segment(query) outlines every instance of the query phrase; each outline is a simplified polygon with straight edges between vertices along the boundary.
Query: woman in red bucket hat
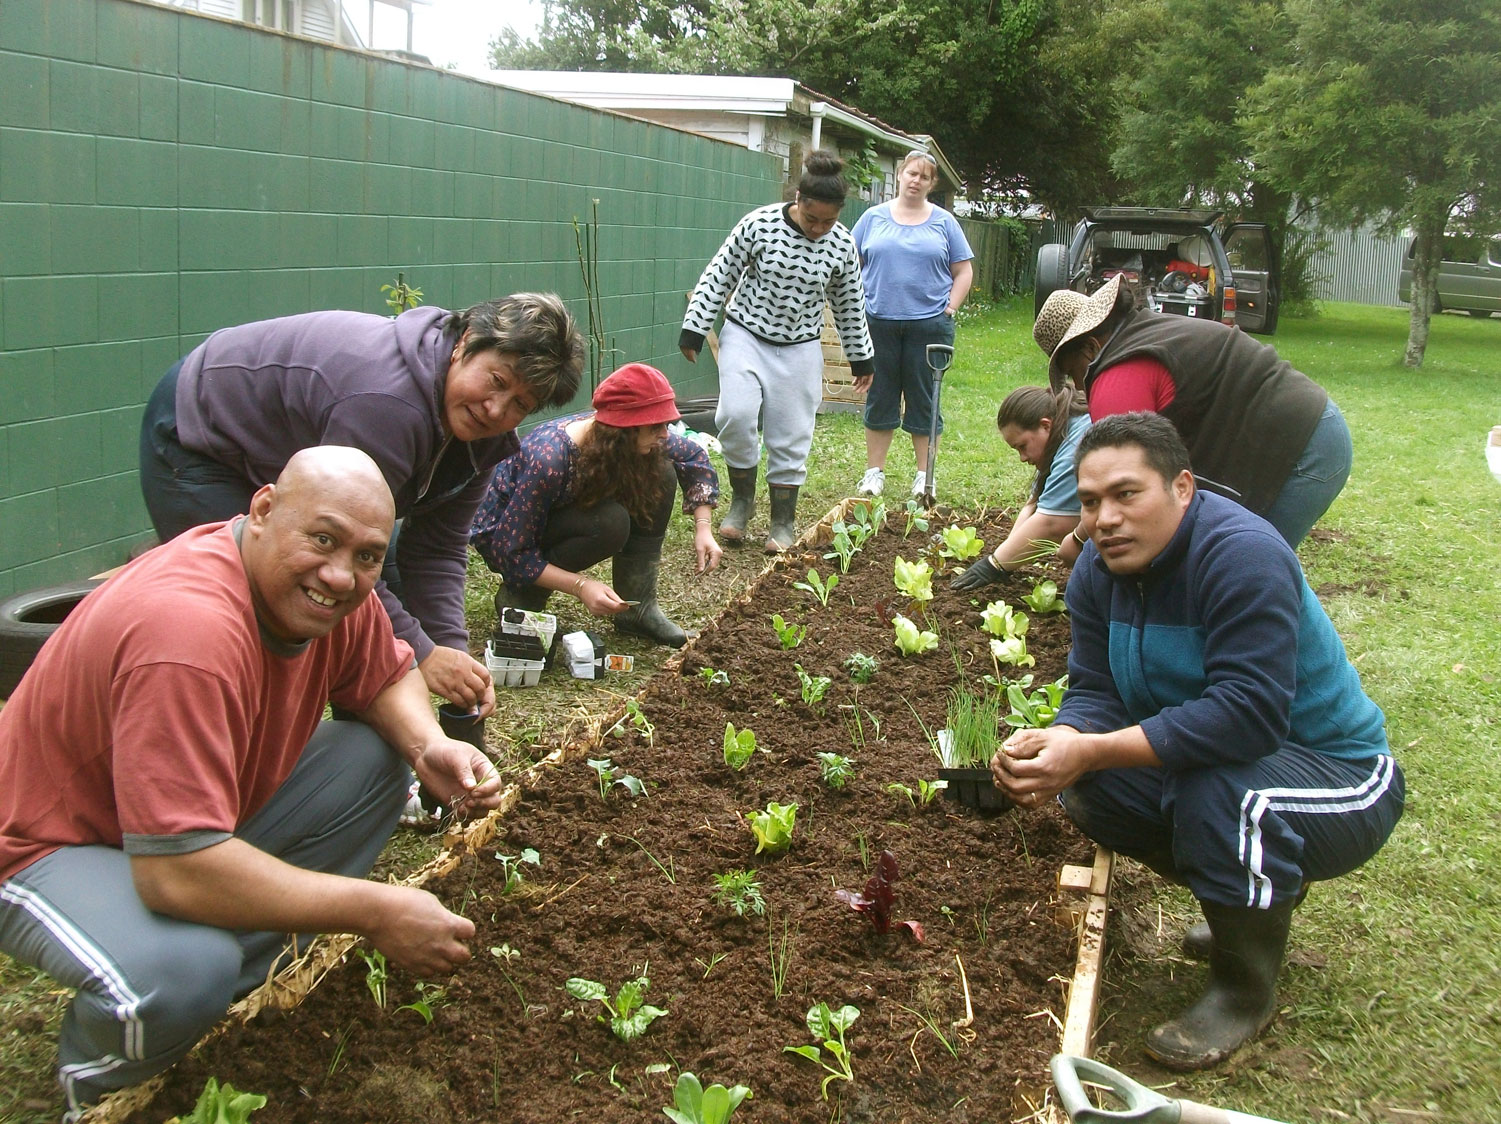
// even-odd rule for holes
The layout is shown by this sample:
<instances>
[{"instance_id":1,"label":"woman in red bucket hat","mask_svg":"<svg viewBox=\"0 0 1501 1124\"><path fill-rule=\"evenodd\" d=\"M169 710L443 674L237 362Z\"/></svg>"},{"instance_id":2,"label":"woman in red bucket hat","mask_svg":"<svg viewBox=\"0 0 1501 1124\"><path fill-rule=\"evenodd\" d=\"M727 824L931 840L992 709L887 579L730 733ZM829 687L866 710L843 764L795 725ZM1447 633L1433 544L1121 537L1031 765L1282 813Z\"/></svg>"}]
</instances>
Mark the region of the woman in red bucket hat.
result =
<instances>
[{"instance_id":1,"label":"woman in red bucket hat","mask_svg":"<svg viewBox=\"0 0 1501 1124\"><path fill-rule=\"evenodd\" d=\"M718 479L702 447L667 430L679 418L672 387L658 369L634 362L621 367L600 383L592 398L593 411L546 421L523 439L519 453L498 465L471 528L471 543L503 583L495 598L497 616L506 607L541 611L555 590L576 596L593 615L612 617L616 630L679 648L687 641L684 630L667 617L656 601L662 546L676 491L681 485L684 511L694 516L697 572L715 569L723 553L711 530L712 513L718 497ZM613 558L613 586L583 572L607 558Z\"/></svg>"}]
</instances>

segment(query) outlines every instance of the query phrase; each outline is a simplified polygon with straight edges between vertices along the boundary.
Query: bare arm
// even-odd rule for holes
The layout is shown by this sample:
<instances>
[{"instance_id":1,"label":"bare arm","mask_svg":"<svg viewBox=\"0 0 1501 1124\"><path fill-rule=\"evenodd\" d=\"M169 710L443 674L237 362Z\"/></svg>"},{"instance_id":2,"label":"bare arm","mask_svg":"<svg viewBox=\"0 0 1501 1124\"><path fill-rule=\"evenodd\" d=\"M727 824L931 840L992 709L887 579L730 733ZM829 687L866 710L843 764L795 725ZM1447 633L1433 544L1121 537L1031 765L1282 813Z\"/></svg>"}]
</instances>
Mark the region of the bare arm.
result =
<instances>
[{"instance_id":1,"label":"bare arm","mask_svg":"<svg viewBox=\"0 0 1501 1124\"><path fill-rule=\"evenodd\" d=\"M487 758L474 746L445 737L436 720L426 684L419 670L414 669L380 694L360 717L397 750L427 787L448 803L462 796L464 807L492 808L499 802L500 778ZM493 708L493 685L489 689L489 702Z\"/></svg>"},{"instance_id":2,"label":"bare arm","mask_svg":"<svg viewBox=\"0 0 1501 1124\"><path fill-rule=\"evenodd\" d=\"M947 306L951 315L957 312L964 303L972 287L973 281L973 264L970 259L960 262L952 263L950 267L953 283Z\"/></svg>"},{"instance_id":3,"label":"bare arm","mask_svg":"<svg viewBox=\"0 0 1501 1124\"><path fill-rule=\"evenodd\" d=\"M1008 536L991 554L992 563L1003 569L1010 570L1022 565L1022 560L1036 554L1038 541L1063 542L1080 522L1077 516L1063 516L1037 513L1035 503L1029 502L1021 511Z\"/></svg>"}]
</instances>

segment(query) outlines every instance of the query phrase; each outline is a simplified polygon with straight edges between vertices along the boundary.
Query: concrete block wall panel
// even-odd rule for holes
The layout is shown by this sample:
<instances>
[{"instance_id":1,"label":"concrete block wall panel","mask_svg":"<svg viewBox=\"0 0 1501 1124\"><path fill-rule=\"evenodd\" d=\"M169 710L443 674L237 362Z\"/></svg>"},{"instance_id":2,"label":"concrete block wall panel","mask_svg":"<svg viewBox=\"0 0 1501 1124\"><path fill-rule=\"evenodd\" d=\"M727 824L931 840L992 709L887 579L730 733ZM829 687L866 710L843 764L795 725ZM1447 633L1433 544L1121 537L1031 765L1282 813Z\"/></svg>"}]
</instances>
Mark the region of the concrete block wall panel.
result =
<instances>
[{"instance_id":1,"label":"concrete block wall panel","mask_svg":"<svg viewBox=\"0 0 1501 1124\"><path fill-rule=\"evenodd\" d=\"M630 359L654 362L690 395L713 392L713 364L686 365L675 348L686 293L733 223L749 209L781 197L779 160L719 142L418 66L134 0L3 0L0 14L0 595L88 575L119 563L151 534L138 492L136 446L141 407L165 368L219 327L323 307L387 313L380 287L402 272L428 303L453 308L519 289L558 291L588 327L574 221L587 228L596 212L606 371Z\"/></svg>"}]
</instances>

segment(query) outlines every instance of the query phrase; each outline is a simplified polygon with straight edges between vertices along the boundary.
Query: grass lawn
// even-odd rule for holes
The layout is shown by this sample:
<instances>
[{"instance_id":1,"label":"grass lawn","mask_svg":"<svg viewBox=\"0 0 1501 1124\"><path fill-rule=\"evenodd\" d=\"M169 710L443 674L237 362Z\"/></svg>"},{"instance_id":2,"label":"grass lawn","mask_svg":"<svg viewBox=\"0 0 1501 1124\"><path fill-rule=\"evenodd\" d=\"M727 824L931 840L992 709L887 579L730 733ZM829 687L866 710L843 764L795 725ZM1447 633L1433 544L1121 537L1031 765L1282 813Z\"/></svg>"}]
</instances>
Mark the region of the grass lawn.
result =
<instances>
[{"instance_id":1,"label":"grass lawn","mask_svg":"<svg viewBox=\"0 0 1501 1124\"><path fill-rule=\"evenodd\" d=\"M1492 873L1501 867L1501 689L1497 685L1501 598L1501 487L1486 472L1483 449L1487 429L1501 421L1501 321L1437 316L1424 368L1414 373L1399 365L1408 323L1405 310L1334 304L1316 318L1284 320L1273 342L1285 357L1327 387L1348 418L1355 440L1355 469L1344 492L1300 554L1371 694L1387 713L1390 739L1408 779L1407 813L1387 847L1363 871L1315 888L1296 918L1281 990L1282 1014L1264 1039L1215 1073L1177 1080L1165 1092L1285 1121L1454 1122L1500 1119L1501 1062L1495 1047L1501 1039L1501 902ZM994 432L994 409L1014 386L1045 381L1045 364L1030 338L1031 296L965 316L942 400L948 427L937 462L940 499L958 508L1019 505L1029 475ZM1191 898L1124 863L1112 918L1099 1055L1132 1075L1156 1084L1167 1079L1144 1064L1139 1042L1147 1027L1194 997L1203 970L1180 959L1175 943L1193 912ZM0 956L0 1123L33 1124L57 1119L50 1055L63 997L44 980ZM515 764L538 755L559 738L567 715L598 711L615 700L594 685L550 675L538 689L505 693L491 742ZM752 578L762 562L759 551L730 552L719 574L687 577L691 525L677 519L664 572L664 600L685 624L702 623ZM862 429L856 415L821 418L799 518L804 526L852 489L864 467ZM888 507L899 507L913 468L910 443L898 437L888 468ZM491 578L479 566L472 582L471 620L477 636L489 631ZM637 657L637 672L607 682L613 692L630 692L667 653L622 641ZM400 831L384 861L407 869L427 857L426 839ZM567 628L585 624L574 602L555 597ZM764 489L754 531L766 526Z\"/></svg>"}]
</instances>

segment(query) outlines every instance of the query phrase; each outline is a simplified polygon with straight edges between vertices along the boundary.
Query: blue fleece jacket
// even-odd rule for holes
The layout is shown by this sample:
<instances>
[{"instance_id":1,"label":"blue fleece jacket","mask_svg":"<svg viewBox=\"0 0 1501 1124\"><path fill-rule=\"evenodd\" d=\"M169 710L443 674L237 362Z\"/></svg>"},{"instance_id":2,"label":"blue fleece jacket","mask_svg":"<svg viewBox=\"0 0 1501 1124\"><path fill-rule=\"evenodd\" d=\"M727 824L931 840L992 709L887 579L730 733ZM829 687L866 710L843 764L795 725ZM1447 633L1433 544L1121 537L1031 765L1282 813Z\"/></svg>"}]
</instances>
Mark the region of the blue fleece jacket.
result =
<instances>
[{"instance_id":1,"label":"blue fleece jacket","mask_svg":"<svg viewBox=\"0 0 1501 1124\"><path fill-rule=\"evenodd\" d=\"M1142 575L1112 575L1092 544L1087 544L1070 577L1066 598L1071 620L1070 685L1056 722L1087 732L1109 732L1139 724L1165 768L1176 771L1264 757L1291 743L1338 759L1359 760L1388 752L1382 711L1365 694L1330 619L1305 580L1296 556L1269 523L1228 499L1200 491L1191 502L1173 539Z\"/></svg>"}]
</instances>

